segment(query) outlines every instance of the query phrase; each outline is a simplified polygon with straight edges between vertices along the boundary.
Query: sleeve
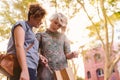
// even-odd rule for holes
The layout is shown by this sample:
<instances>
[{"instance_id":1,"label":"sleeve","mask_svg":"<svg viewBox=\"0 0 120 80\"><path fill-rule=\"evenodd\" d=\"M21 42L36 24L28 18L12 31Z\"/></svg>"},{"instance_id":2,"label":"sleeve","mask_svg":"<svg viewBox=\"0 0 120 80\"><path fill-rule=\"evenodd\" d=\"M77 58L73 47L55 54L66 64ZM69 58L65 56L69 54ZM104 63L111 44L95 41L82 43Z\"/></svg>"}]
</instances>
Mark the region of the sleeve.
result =
<instances>
[{"instance_id":1,"label":"sleeve","mask_svg":"<svg viewBox=\"0 0 120 80\"><path fill-rule=\"evenodd\" d=\"M40 40L41 34L40 33L36 33L36 37L39 42Z\"/></svg>"},{"instance_id":2,"label":"sleeve","mask_svg":"<svg viewBox=\"0 0 120 80\"><path fill-rule=\"evenodd\" d=\"M15 23L12 28L12 33L13 33L15 28L19 25L20 25L26 33L27 29L28 31L26 23L24 22L26 21L19 21Z\"/></svg>"},{"instance_id":3,"label":"sleeve","mask_svg":"<svg viewBox=\"0 0 120 80\"><path fill-rule=\"evenodd\" d=\"M71 52L70 47L70 43L67 37L64 35L64 53L66 54Z\"/></svg>"}]
</instances>

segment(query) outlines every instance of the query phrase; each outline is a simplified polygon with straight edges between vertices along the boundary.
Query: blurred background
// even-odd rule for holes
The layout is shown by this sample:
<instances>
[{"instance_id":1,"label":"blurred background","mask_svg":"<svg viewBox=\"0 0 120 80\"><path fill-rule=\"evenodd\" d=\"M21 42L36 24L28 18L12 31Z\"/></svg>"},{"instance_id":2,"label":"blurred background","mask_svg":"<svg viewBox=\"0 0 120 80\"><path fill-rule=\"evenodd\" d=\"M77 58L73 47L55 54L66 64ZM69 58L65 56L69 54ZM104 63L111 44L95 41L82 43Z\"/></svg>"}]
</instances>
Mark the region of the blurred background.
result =
<instances>
[{"instance_id":1,"label":"blurred background","mask_svg":"<svg viewBox=\"0 0 120 80\"><path fill-rule=\"evenodd\" d=\"M6 53L7 46L8 40L10 36L10 30L15 22L19 20L27 20L28 6L31 3L35 2L39 3L46 9L47 13L47 15L42 25L43 26L38 29L34 29L34 32L41 32L45 31L45 30L49 24L49 16L54 13L57 12L61 12L67 16L68 20L68 24L66 29L64 29L64 32L67 36L70 42L72 51L78 51L79 53L79 57L68 61L69 62L69 66L72 67L75 78L75 80L120 80L120 62L119 64L120 56L120 0L0 0L0 53L2 54ZM6 80L6 76L0 74L0 80Z\"/></svg>"}]
</instances>

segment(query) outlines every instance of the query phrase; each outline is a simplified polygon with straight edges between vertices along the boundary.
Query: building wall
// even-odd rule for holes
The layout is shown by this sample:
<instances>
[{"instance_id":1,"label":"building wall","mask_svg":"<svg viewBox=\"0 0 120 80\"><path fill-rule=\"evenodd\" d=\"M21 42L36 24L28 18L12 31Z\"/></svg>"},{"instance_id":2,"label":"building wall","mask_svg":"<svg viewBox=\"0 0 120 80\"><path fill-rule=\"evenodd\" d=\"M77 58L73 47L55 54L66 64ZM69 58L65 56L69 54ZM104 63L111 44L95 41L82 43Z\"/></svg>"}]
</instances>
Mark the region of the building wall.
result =
<instances>
[{"instance_id":1,"label":"building wall","mask_svg":"<svg viewBox=\"0 0 120 80\"><path fill-rule=\"evenodd\" d=\"M100 47L92 49L88 51L87 51L84 62L85 72L85 80L100 80L104 80L104 61L105 63L104 58L104 52L102 48ZM114 69L115 72L113 72L111 77L110 80L120 80L119 75L117 68L116 66ZM90 71L90 73L89 77L91 78L88 79L88 75ZM99 77L98 75L99 73Z\"/></svg>"}]
</instances>

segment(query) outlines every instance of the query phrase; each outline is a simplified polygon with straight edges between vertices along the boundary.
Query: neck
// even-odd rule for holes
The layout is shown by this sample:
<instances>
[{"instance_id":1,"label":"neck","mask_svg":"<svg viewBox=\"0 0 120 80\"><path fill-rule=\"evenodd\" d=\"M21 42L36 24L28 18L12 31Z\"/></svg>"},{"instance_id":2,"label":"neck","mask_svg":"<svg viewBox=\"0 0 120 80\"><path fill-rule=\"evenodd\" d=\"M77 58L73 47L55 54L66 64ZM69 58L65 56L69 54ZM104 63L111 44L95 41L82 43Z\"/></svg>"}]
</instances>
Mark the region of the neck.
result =
<instances>
[{"instance_id":1,"label":"neck","mask_svg":"<svg viewBox=\"0 0 120 80\"><path fill-rule=\"evenodd\" d=\"M57 31L51 28L47 29L52 32L56 32Z\"/></svg>"},{"instance_id":2,"label":"neck","mask_svg":"<svg viewBox=\"0 0 120 80\"><path fill-rule=\"evenodd\" d=\"M33 25L32 24L30 21L27 21L27 24L32 28Z\"/></svg>"}]
</instances>

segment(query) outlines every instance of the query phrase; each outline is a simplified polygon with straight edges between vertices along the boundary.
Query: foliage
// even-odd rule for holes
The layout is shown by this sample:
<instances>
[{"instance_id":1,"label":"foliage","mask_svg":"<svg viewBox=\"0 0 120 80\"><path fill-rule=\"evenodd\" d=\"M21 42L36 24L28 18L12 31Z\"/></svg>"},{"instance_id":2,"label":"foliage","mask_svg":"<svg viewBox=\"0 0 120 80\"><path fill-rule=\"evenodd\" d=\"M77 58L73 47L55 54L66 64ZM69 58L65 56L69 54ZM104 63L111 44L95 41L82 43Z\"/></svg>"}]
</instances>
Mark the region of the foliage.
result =
<instances>
[{"instance_id":1,"label":"foliage","mask_svg":"<svg viewBox=\"0 0 120 80\"><path fill-rule=\"evenodd\" d=\"M54 8L55 6L56 12L57 12L61 11L66 14L66 17L67 15L69 19L73 18L77 12L78 13L80 11L80 7L77 2L78 1L72 0L58 0L60 1L56 0L50 0L50 4L51 3Z\"/></svg>"},{"instance_id":2,"label":"foliage","mask_svg":"<svg viewBox=\"0 0 120 80\"><path fill-rule=\"evenodd\" d=\"M77 80L86 80L81 77L78 77L77 75Z\"/></svg>"},{"instance_id":3,"label":"foliage","mask_svg":"<svg viewBox=\"0 0 120 80\"><path fill-rule=\"evenodd\" d=\"M4 38L2 39L7 39L9 37L10 29L14 23L18 20L26 20L27 19L28 5L29 3L34 2L38 2L35 0L12 0L8 1L6 0L2 0L0 1L1 3L0 9L1 7L0 12L0 17L2 20L0 22L1 26L0 24L0 36Z\"/></svg>"},{"instance_id":4,"label":"foliage","mask_svg":"<svg viewBox=\"0 0 120 80\"><path fill-rule=\"evenodd\" d=\"M94 37L96 34L96 31L95 26L99 31L104 29L105 28L101 25L103 25L103 21L102 20L98 22L95 22L95 25L86 26L88 27L86 29L90 30L89 37ZM116 12L110 16L109 17L113 22L114 23L116 21L120 20L120 12ZM96 36L96 40L98 40L97 36Z\"/></svg>"},{"instance_id":5,"label":"foliage","mask_svg":"<svg viewBox=\"0 0 120 80\"><path fill-rule=\"evenodd\" d=\"M36 2L36 0L20 0L14 1L16 0L11 0L12 3L10 3L10 1L3 0L1 1L3 4L3 8L0 13L0 16L1 14L3 18L3 22L1 22L5 24L8 23L13 24L18 20L26 20L27 16L28 6L28 4L32 2Z\"/></svg>"},{"instance_id":6,"label":"foliage","mask_svg":"<svg viewBox=\"0 0 120 80\"><path fill-rule=\"evenodd\" d=\"M90 5L95 7L93 8L96 9L97 14L98 12L97 16L99 17L99 22L96 23L93 19L94 16L91 17L91 16L87 10L85 4L84 0L77 0L80 5L81 5L85 12L92 25L86 28L90 30L90 32L89 37L93 37L93 36L95 37L96 36L95 40L98 41L98 40L102 42L101 43L103 46L103 48L105 52L105 56L104 57L105 59L104 74L105 72L104 76L104 80L109 80L110 77L113 69L114 67L120 59L120 56L115 55L114 57L116 58L112 59L111 56L114 37L114 22L118 21L119 19L120 14L119 16L120 7L119 9L118 5L119 1L117 0L90 0L89 3L93 3ZM111 26L108 26L109 25Z\"/></svg>"},{"instance_id":7,"label":"foliage","mask_svg":"<svg viewBox=\"0 0 120 80\"><path fill-rule=\"evenodd\" d=\"M103 45L104 45L104 43L107 37L106 36L105 25L105 20L102 13L102 16L101 14L102 12L100 2L101 1L103 0L47 0L50 1L51 6L49 7L55 7L53 8L57 11L55 12L61 11L67 15L69 19L73 18L76 14L82 10L86 13L86 15L91 23L91 25L89 26L87 26L87 28L90 32L89 34L89 38L94 37L94 39L90 42L93 46L93 43L95 43L95 41L100 40ZM8 38L9 36L10 29L14 23L18 20L26 20L27 18L28 4L31 2L37 2L37 0L1 0L0 13L0 19L3 19L0 22L0 36L2 36L4 38ZM104 0L104 4L106 4L105 8L104 6L106 12L107 24L110 24L113 31L114 29L114 22L120 20L120 9L118 5L119 4L119 0ZM88 4L93 7L96 11L97 15L95 14L90 14L90 10L88 13L86 6L87 7ZM45 30L45 26L44 25L37 31L43 31ZM94 21L94 19L96 16L99 17L99 21ZM83 56L84 58L86 51L86 50L82 50ZM86 46L80 46L80 50L82 47L82 49ZM108 49L110 46L111 45L108 45ZM78 80L83 80L79 78ZM111 38L111 36L108 37ZM107 43L107 42L105 43L106 45ZM87 43L86 45L88 45ZM113 61L112 59L111 61ZM91 11L92 13L92 10Z\"/></svg>"},{"instance_id":8,"label":"foliage","mask_svg":"<svg viewBox=\"0 0 120 80\"><path fill-rule=\"evenodd\" d=\"M0 36L4 37L0 40L1 41L2 41L10 36L8 34L10 31L10 29L5 27L7 26L5 25L1 26L0 27Z\"/></svg>"}]
</instances>

